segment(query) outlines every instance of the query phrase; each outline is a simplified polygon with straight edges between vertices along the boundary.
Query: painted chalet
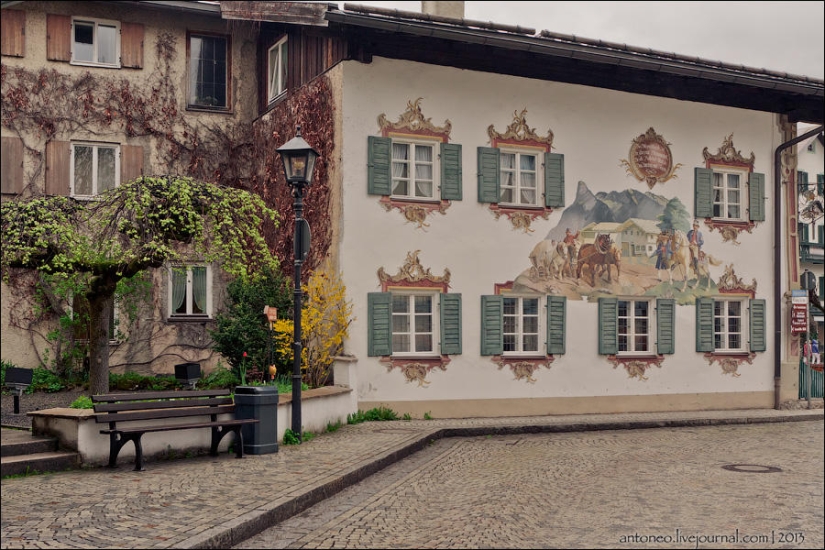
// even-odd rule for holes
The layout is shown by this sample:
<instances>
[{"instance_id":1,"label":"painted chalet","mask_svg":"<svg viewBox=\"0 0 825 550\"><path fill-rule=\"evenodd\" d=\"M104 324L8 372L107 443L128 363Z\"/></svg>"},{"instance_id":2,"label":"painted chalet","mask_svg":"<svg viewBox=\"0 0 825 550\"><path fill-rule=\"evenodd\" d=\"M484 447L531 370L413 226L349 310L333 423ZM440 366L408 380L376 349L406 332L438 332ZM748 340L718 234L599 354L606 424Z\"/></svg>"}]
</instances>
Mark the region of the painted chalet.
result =
<instances>
[{"instance_id":1,"label":"painted chalet","mask_svg":"<svg viewBox=\"0 0 825 550\"><path fill-rule=\"evenodd\" d=\"M383 405L405 414L454 417L775 407L797 396L798 340L790 334L790 291L800 287L797 211L799 122L822 134L824 84L821 80L527 28L463 19L463 2L426 2L422 13L322 2L2 2L3 89L2 200L56 192L85 199L140 174L183 173L257 191L284 216L272 246L284 243L283 266L291 265L291 205L275 149L295 135L295 126L322 156L305 203L313 238L310 268L328 258L342 277L355 310L343 360L353 364L359 409ZM219 358L209 348L208 327L224 300L221 267L191 263L187 280L174 280L170 268L154 272L152 305L122 331L110 361L115 368L167 373L182 358L212 367ZM49 344L43 337L50 321L24 318L20 293L3 286L2 355L20 366L37 366ZM47 85L65 91L65 97L41 97Z\"/></svg>"}]
</instances>

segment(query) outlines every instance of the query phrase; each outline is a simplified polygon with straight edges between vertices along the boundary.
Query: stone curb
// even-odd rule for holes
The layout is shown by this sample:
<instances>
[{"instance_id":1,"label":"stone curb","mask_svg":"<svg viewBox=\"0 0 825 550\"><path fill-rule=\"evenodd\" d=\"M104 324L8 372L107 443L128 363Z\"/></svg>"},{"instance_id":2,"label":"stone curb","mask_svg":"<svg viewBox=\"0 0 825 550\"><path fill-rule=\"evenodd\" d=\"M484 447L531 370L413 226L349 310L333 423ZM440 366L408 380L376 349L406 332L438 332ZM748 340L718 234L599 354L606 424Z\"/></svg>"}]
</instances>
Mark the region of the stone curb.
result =
<instances>
[{"instance_id":1,"label":"stone curb","mask_svg":"<svg viewBox=\"0 0 825 550\"><path fill-rule=\"evenodd\" d=\"M473 437L491 435L511 435L545 433L558 433L679 427L815 421L824 419L822 409L767 416L751 416L720 418L706 418L573 422L559 422L540 424L486 425L463 427L447 427L428 430L422 429L420 433L410 436L416 439L401 444L366 463L340 475L331 481L319 483L298 496L280 498L254 511L202 532L175 545L171 548L190 549L212 549L229 548L283 521L300 513L392 464L422 449L435 440L450 437Z\"/></svg>"}]
</instances>

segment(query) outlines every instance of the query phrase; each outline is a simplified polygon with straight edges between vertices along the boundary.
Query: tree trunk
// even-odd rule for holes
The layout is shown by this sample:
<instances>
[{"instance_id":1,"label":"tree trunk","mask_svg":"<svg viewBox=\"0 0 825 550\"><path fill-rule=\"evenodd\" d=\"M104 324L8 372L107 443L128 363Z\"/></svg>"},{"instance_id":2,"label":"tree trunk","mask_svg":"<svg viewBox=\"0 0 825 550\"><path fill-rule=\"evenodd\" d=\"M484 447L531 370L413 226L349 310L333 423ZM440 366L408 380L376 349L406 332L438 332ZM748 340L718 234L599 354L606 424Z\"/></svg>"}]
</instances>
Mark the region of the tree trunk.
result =
<instances>
[{"instance_id":1,"label":"tree trunk","mask_svg":"<svg viewBox=\"0 0 825 550\"><path fill-rule=\"evenodd\" d=\"M111 321L110 316L114 299L114 292L89 296L90 316L90 334L89 347L90 365L89 386L91 395L107 394L109 390L109 329Z\"/></svg>"}]
</instances>

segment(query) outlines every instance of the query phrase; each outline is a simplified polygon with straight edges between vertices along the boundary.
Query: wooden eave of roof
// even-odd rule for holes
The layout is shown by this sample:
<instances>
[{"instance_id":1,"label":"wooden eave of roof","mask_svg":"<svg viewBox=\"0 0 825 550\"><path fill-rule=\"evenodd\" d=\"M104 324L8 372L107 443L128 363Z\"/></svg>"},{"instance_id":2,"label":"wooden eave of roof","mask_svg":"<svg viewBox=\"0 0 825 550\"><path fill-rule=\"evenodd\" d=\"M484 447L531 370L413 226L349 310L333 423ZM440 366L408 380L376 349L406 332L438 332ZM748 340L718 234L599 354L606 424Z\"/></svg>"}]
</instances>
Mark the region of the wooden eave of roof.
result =
<instances>
[{"instance_id":1,"label":"wooden eave of roof","mask_svg":"<svg viewBox=\"0 0 825 550\"><path fill-rule=\"evenodd\" d=\"M368 62L371 55L537 79L578 84L634 93L783 114L792 122L822 123L825 119L825 82L808 77L711 61L652 50L552 33L548 31L530 35L532 29L512 28L506 26L345 4L343 11L330 4L325 18L347 36L358 59Z\"/></svg>"}]
</instances>

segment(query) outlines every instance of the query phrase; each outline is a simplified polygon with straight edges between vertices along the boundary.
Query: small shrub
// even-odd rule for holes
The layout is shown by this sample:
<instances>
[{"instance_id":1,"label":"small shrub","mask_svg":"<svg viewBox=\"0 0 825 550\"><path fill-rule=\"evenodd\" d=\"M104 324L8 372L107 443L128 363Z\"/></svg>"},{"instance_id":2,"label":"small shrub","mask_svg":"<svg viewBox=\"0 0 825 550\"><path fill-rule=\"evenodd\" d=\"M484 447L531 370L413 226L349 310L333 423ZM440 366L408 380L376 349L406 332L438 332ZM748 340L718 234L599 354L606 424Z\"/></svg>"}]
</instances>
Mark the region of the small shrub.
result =
<instances>
[{"instance_id":1,"label":"small shrub","mask_svg":"<svg viewBox=\"0 0 825 550\"><path fill-rule=\"evenodd\" d=\"M214 389L233 388L239 384L239 381L235 374L230 370L226 368L219 362L216 368L207 375L202 377L196 386L201 389Z\"/></svg>"},{"instance_id":2,"label":"small shrub","mask_svg":"<svg viewBox=\"0 0 825 550\"><path fill-rule=\"evenodd\" d=\"M397 413L391 409L382 406L365 411L360 410L353 414L348 414L347 419L347 424L356 424L367 421L385 421L398 420L399 418Z\"/></svg>"},{"instance_id":3,"label":"small shrub","mask_svg":"<svg viewBox=\"0 0 825 550\"><path fill-rule=\"evenodd\" d=\"M284 434L282 444L285 445L297 445L301 443L301 442L297 435L291 429L287 428Z\"/></svg>"},{"instance_id":4,"label":"small shrub","mask_svg":"<svg viewBox=\"0 0 825 550\"><path fill-rule=\"evenodd\" d=\"M30 394L36 391L57 392L67 388L66 387L58 376L47 368L40 367L33 369L32 382L26 389L24 393Z\"/></svg>"},{"instance_id":5,"label":"small shrub","mask_svg":"<svg viewBox=\"0 0 825 550\"><path fill-rule=\"evenodd\" d=\"M331 433L335 432L341 428L343 424L340 420L339 420L334 423L330 422L327 423L326 432Z\"/></svg>"},{"instance_id":6,"label":"small shrub","mask_svg":"<svg viewBox=\"0 0 825 550\"><path fill-rule=\"evenodd\" d=\"M310 441L317 435L310 431L306 431L302 433L303 442L308 442Z\"/></svg>"},{"instance_id":7,"label":"small shrub","mask_svg":"<svg viewBox=\"0 0 825 550\"><path fill-rule=\"evenodd\" d=\"M424 420L432 420L433 417L431 415L429 411L427 412L425 412L423 416Z\"/></svg>"},{"instance_id":8,"label":"small shrub","mask_svg":"<svg viewBox=\"0 0 825 550\"><path fill-rule=\"evenodd\" d=\"M74 400L69 406L69 408L78 409L93 409L93 403L90 396L80 396Z\"/></svg>"},{"instance_id":9,"label":"small shrub","mask_svg":"<svg viewBox=\"0 0 825 550\"><path fill-rule=\"evenodd\" d=\"M410 413L404 413L402 419L406 421L411 421L412 419Z\"/></svg>"}]
</instances>

